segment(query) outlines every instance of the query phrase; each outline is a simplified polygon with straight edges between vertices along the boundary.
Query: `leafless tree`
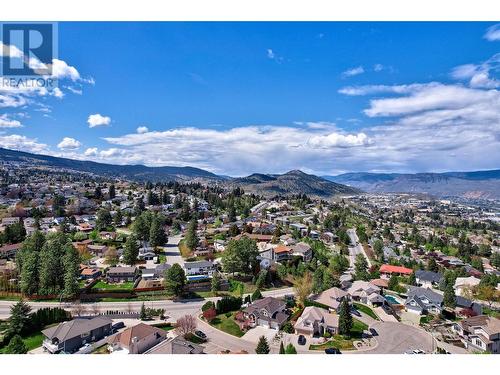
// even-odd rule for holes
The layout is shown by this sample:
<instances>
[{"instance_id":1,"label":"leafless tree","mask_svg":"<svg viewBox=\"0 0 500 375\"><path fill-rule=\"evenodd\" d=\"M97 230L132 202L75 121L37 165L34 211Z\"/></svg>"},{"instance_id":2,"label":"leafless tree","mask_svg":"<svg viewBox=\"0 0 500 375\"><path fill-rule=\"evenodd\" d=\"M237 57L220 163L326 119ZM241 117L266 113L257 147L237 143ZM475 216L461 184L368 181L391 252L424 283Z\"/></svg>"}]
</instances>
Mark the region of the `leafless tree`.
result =
<instances>
[{"instance_id":1,"label":"leafless tree","mask_svg":"<svg viewBox=\"0 0 500 375\"><path fill-rule=\"evenodd\" d=\"M192 333L196 330L197 324L196 319L194 316L190 315L185 315L177 320L175 327L176 331L179 335L185 336L190 333Z\"/></svg>"}]
</instances>

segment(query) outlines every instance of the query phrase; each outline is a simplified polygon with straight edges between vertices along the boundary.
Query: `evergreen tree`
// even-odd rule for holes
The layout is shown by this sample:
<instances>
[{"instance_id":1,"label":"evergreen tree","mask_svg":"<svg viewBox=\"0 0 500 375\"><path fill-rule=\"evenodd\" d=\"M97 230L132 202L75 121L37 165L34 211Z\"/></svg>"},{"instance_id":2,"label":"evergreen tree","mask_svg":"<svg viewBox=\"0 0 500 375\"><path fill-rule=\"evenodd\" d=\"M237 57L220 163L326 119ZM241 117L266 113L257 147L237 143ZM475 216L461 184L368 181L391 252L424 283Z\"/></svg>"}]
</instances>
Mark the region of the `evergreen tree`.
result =
<instances>
[{"instance_id":1,"label":"evergreen tree","mask_svg":"<svg viewBox=\"0 0 500 375\"><path fill-rule=\"evenodd\" d=\"M21 300L15 304L10 308L10 314L8 330L9 335L21 335L27 333L29 329L31 322L30 314L31 312L31 307L25 302Z\"/></svg>"},{"instance_id":2,"label":"evergreen tree","mask_svg":"<svg viewBox=\"0 0 500 375\"><path fill-rule=\"evenodd\" d=\"M270 353L270 349L269 345L265 336L261 336L259 339L259 341L255 350L256 354L268 354Z\"/></svg>"},{"instance_id":3,"label":"evergreen tree","mask_svg":"<svg viewBox=\"0 0 500 375\"><path fill-rule=\"evenodd\" d=\"M111 214L109 210L103 208L98 211L97 216L96 223L96 227L98 231L102 231L107 229L107 227L111 225L113 221Z\"/></svg>"},{"instance_id":4,"label":"evergreen tree","mask_svg":"<svg viewBox=\"0 0 500 375\"><path fill-rule=\"evenodd\" d=\"M139 249L140 247L138 243L137 238L133 235L129 235L131 236L128 236L126 241L123 253L123 261L125 264L132 265L136 263L137 262L137 258L139 254Z\"/></svg>"},{"instance_id":5,"label":"evergreen tree","mask_svg":"<svg viewBox=\"0 0 500 375\"><path fill-rule=\"evenodd\" d=\"M28 348L24 343L20 335L14 335L10 340L4 351L5 354L25 354L28 352Z\"/></svg>"},{"instance_id":6,"label":"evergreen tree","mask_svg":"<svg viewBox=\"0 0 500 375\"><path fill-rule=\"evenodd\" d=\"M389 280L388 285L388 289L396 291L399 285L399 279L397 275L396 274L392 274Z\"/></svg>"},{"instance_id":7,"label":"evergreen tree","mask_svg":"<svg viewBox=\"0 0 500 375\"><path fill-rule=\"evenodd\" d=\"M252 302L253 302L259 299L262 299L263 297L260 290L258 289L256 289L252 294L251 298Z\"/></svg>"},{"instance_id":8,"label":"evergreen tree","mask_svg":"<svg viewBox=\"0 0 500 375\"><path fill-rule=\"evenodd\" d=\"M79 265L80 261L78 251L72 246L67 248L66 253L63 260L64 272L64 283L63 296L66 298L70 298L74 296L78 293L79 289L78 276L79 278Z\"/></svg>"},{"instance_id":9,"label":"evergreen tree","mask_svg":"<svg viewBox=\"0 0 500 375\"><path fill-rule=\"evenodd\" d=\"M290 343L289 343L286 348L285 350L285 354L297 354L296 348Z\"/></svg>"},{"instance_id":10,"label":"evergreen tree","mask_svg":"<svg viewBox=\"0 0 500 375\"><path fill-rule=\"evenodd\" d=\"M109 187L109 197L111 200L115 198L116 196L115 185L113 184L112 183Z\"/></svg>"},{"instance_id":11,"label":"evergreen tree","mask_svg":"<svg viewBox=\"0 0 500 375\"><path fill-rule=\"evenodd\" d=\"M113 222L115 226L120 226L122 223L123 219L123 215L121 210L119 209L117 209L115 214L113 218Z\"/></svg>"},{"instance_id":12,"label":"evergreen tree","mask_svg":"<svg viewBox=\"0 0 500 375\"><path fill-rule=\"evenodd\" d=\"M145 305L143 302L141 307L140 314L140 320L143 320L141 321L147 320L147 315Z\"/></svg>"},{"instance_id":13,"label":"evergreen tree","mask_svg":"<svg viewBox=\"0 0 500 375\"><path fill-rule=\"evenodd\" d=\"M186 244L186 245L190 250L194 250L197 246L199 241L196 233L197 227L197 221L193 219L189 224L186 234L185 240Z\"/></svg>"},{"instance_id":14,"label":"evergreen tree","mask_svg":"<svg viewBox=\"0 0 500 375\"><path fill-rule=\"evenodd\" d=\"M217 292L220 291L221 287L221 277L219 273L217 272L215 272L212 277L211 284L211 290L216 296L217 294Z\"/></svg>"},{"instance_id":15,"label":"evergreen tree","mask_svg":"<svg viewBox=\"0 0 500 375\"><path fill-rule=\"evenodd\" d=\"M415 286L416 284L416 277L415 272L412 272L409 277L408 281L408 285Z\"/></svg>"},{"instance_id":16,"label":"evergreen tree","mask_svg":"<svg viewBox=\"0 0 500 375\"><path fill-rule=\"evenodd\" d=\"M358 254L355 259L355 274L357 279L362 280L368 280L369 276L367 270L368 266L368 262L363 254Z\"/></svg>"},{"instance_id":17,"label":"evergreen tree","mask_svg":"<svg viewBox=\"0 0 500 375\"><path fill-rule=\"evenodd\" d=\"M340 334L345 335L350 335L350 332L353 326L353 320L349 303L345 298L341 304L339 315L339 328Z\"/></svg>"},{"instance_id":18,"label":"evergreen tree","mask_svg":"<svg viewBox=\"0 0 500 375\"><path fill-rule=\"evenodd\" d=\"M37 293L39 288L39 252L32 251L27 254L23 255L23 265L21 271L20 278L21 276L20 284L21 292L26 295L33 295Z\"/></svg>"},{"instance_id":19,"label":"evergreen tree","mask_svg":"<svg viewBox=\"0 0 500 375\"><path fill-rule=\"evenodd\" d=\"M39 294L47 295L48 294L58 294L64 283L64 266L62 261L67 250L73 247L67 236L62 233L57 233L48 235L46 241L40 252L40 266L39 270L40 274L39 286Z\"/></svg>"},{"instance_id":20,"label":"evergreen tree","mask_svg":"<svg viewBox=\"0 0 500 375\"><path fill-rule=\"evenodd\" d=\"M443 298L443 303L445 307L451 308L455 308L456 306L456 297L452 283L448 283L445 288Z\"/></svg>"},{"instance_id":21,"label":"evergreen tree","mask_svg":"<svg viewBox=\"0 0 500 375\"><path fill-rule=\"evenodd\" d=\"M259 254L256 242L246 236L238 240L230 240L223 254L222 259L222 264L225 272L232 273L238 272L249 275L256 269L258 262L257 258Z\"/></svg>"},{"instance_id":22,"label":"evergreen tree","mask_svg":"<svg viewBox=\"0 0 500 375\"><path fill-rule=\"evenodd\" d=\"M282 340L280 343L279 354L285 354L285 350L284 345Z\"/></svg>"},{"instance_id":23,"label":"evergreen tree","mask_svg":"<svg viewBox=\"0 0 500 375\"><path fill-rule=\"evenodd\" d=\"M182 295L184 288L186 282L185 273L181 266L177 263L174 263L171 268L168 269L165 274L165 284L166 290L168 294L178 296Z\"/></svg>"},{"instance_id":24,"label":"evergreen tree","mask_svg":"<svg viewBox=\"0 0 500 375\"><path fill-rule=\"evenodd\" d=\"M167 237L164 230L163 225L163 220L158 216L160 215L155 215L152 221L150 229L149 238L150 246L156 248L156 247L164 245L167 240Z\"/></svg>"}]
</instances>

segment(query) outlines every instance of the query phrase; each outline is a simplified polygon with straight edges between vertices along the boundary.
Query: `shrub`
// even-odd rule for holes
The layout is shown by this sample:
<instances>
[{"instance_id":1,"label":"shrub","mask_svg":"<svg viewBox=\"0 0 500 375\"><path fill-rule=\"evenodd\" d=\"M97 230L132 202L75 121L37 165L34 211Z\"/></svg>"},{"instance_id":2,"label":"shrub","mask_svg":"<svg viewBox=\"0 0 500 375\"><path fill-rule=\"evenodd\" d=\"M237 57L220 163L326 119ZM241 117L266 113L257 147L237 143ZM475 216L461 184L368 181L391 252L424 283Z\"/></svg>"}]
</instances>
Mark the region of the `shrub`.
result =
<instances>
[{"instance_id":1,"label":"shrub","mask_svg":"<svg viewBox=\"0 0 500 375\"><path fill-rule=\"evenodd\" d=\"M203 313L204 312L210 309L215 309L215 305L213 301L207 301L202 307L201 309Z\"/></svg>"},{"instance_id":2,"label":"shrub","mask_svg":"<svg viewBox=\"0 0 500 375\"><path fill-rule=\"evenodd\" d=\"M294 333L294 329L291 323L292 322L287 322L283 325L282 330L283 331L290 334L293 333Z\"/></svg>"},{"instance_id":3,"label":"shrub","mask_svg":"<svg viewBox=\"0 0 500 375\"><path fill-rule=\"evenodd\" d=\"M216 308L217 313L220 314L232 311L235 311L240 309L242 304L242 297L224 296L223 298L217 301Z\"/></svg>"}]
</instances>

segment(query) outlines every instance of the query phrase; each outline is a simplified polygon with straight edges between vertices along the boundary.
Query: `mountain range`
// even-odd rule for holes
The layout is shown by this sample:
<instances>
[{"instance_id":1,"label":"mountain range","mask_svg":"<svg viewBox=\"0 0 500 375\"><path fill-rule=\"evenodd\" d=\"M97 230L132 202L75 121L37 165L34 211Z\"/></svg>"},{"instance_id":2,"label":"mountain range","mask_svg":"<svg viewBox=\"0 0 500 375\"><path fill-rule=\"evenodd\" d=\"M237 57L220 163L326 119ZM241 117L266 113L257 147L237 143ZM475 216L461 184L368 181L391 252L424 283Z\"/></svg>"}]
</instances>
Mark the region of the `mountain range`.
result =
<instances>
[{"instance_id":1,"label":"mountain range","mask_svg":"<svg viewBox=\"0 0 500 375\"><path fill-rule=\"evenodd\" d=\"M50 168L66 171L84 172L100 176L138 181L166 181L215 183L229 187L242 187L245 191L267 196L294 194L304 194L324 198L336 195L350 195L362 192L385 193L423 193L441 197L458 197L474 199L500 199L500 170L461 172L403 174L395 173L348 173L335 176L315 176L296 169L283 174L267 174L255 173L248 176L235 178L217 175L202 169L188 166L180 167L172 166L150 167L142 165L116 165L42 155L0 148L0 162L20 164L31 167L42 168Z\"/></svg>"},{"instance_id":2,"label":"mountain range","mask_svg":"<svg viewBox=\"0 0 500 375\"><path fill-rule=\"evenodd\" d=\"M322 176L327 180L354 187L367 192L378 193L423 193L440 197L458 197L474 199L500 199L500 170L488 170L487 171L457 172L404 174L392 173L387 174L383 173L348 173L335 176Z\"/></svg>"}]
</instances>

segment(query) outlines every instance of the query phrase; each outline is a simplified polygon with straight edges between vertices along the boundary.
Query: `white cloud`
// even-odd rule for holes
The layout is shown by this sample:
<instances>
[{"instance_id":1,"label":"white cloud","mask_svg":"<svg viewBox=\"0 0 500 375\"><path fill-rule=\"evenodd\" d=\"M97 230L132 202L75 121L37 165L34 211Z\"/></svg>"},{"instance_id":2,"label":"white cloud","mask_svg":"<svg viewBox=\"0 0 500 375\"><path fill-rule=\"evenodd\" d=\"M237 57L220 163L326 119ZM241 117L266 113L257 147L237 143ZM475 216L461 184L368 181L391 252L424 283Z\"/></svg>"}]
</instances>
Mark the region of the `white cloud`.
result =
<instances>
[{"instance_id":1,"label":"white cloud","mask_svg":"<svg viewBox=\"0 0 500 375\"><path fill-rule=\"evenodd\" d=\"M22 127L22 123L21 125L20 121L11 119L8 114L2 114L4 115L0 115L0 128L17 128Z\"/></svg>"},{"instance_id":2,"label":"white cloud","mask_svg":"<svg viewBox=\"0 0 500 375\"><path fill-rule=\"evenodd\" d=\"M1 42L0 40L0 56L4 56L12 58L22 58L23 56L23 52L13 45L7 45Z\"/></svg>"},{"instance_id":3,"label":"white cloud","mask_svg":"<svg viewBox=\"0 0 500 375\"><path fill-rule=\"evenodd\" d=\"M98 155L98 149L94 147L92 148L87 148L84 153L84 155L89 157L93 157Z\"/></svg>"},{"instance_id":4,"label":"white cloud","mask_svg":"<svg viewBox=\"0 0 500 375\"><path fill-rule=\"evenodd\" d=\"M62 150L75 150L79 148L80 148L81 144L80 142L73 138L68 137L64 137L61 142L57 145L58 148Z\"/></svg>"},{"instance_id":5,"label":"white cloud","mask_svg":"<svg viewBox=\"0 0 500 375\"><path fill-rule=\"evenodd\" d=\"M336 133L332 133L327 135L320 135L309 138L309 144L313 147L323 148L340 147L344 148L349 147L360 146L368 144L370 141L365 133L354 134L347 134L347 135Z\"/></svg>"},{"instance_id":6,"label":"white cloud","mask_svg":"<svg viewBox=\"0 0 500 375\"><path fill-rule=\"evenodd\" d=\"M275 55L272 49L267 49L267 57L270 59L274 59L275 57Z\"/></svg>"},{"instance_id":7,"label":"white cloud","mask_svg":"<svg viewBox=\"0 0 500 375\"><path fill-rule=\"evenodd\" d=\"M53 59L52 68L52 77L59 79L68 78L73 81L77 81L81 79L80 74L75 67L68 65L65 61L57 59Z\"/></svg>"},{"instance_id":8,"label":"white cloud","mask_svg":"<svg viewBox=\"0 0 500 375\"><path fill-rule=\"evenodd\" d=\"M283 57L278 55L275 51L271 49L267 49L266 52L267 57L272 60L273 60L277 63L280 64L284 61Z\"/></svg>"},{"instance_id":9,"label":"white cloud","mask_svg":"<svg viewBox=\"0 0 500 375\"><path fill-rule=\"evenodd\" d=\"M136 129L137 133L142 134L146 133L150 130L145 126L140 126Z\"/></svg>"},{"instance_id":10,"label":"white cloud","mask_svg":"<svg viewBox=\"0 0 500 375\"><path fill-rule=\"evenodd\" d=\"M0 134L0 147L16 150L34 153L48 153L48 145L38 142L36 138L29 138L25 136L15 134L4 136Z\"/></svg>"},{"instance_id":11,"label":"white cloud","mask_svg":"<svg viewBox=\"0 0 500 375\"><path fill-rule=\"evenodd\" d=\"M376 72L379 72L383 70L384 68L385 67L381 64L376 64L373 66L373 70Z\"/></svg>"},{"instance_id":12,"label":"white cloud","mask_svg":"<svg viewBox=\"0 0 500 375\"><path fill-rule=\"evenodd\" d=\"M89 124L89 128L91 128L101 126L106 126L110 124L111 122L111 118L107 116L104 116L100 114L93 114L88 116L87 123Z\"/></svg>"},{"instance_id":13,"label":"white cloud","mask_svg":"<svg viewBox=\"0 0 500 375\"><path fill-rule=\"evenodd\" d=\"M488 40L489 41L500 41L500 24L495 24L487 29L486 33L484 34L484 38Z\"/></svg>"},{"instance_id":14,"label":"white cloud","mask_svg":"<svg viewBox=\"0 0 500 375\"><path fill-rule=\"evenodd\" d=\"M364 69L362 66L358 66L347 70L342 73L342 77L346 78L362 74L366 71Z\"/></svg>"}]
</instances>

